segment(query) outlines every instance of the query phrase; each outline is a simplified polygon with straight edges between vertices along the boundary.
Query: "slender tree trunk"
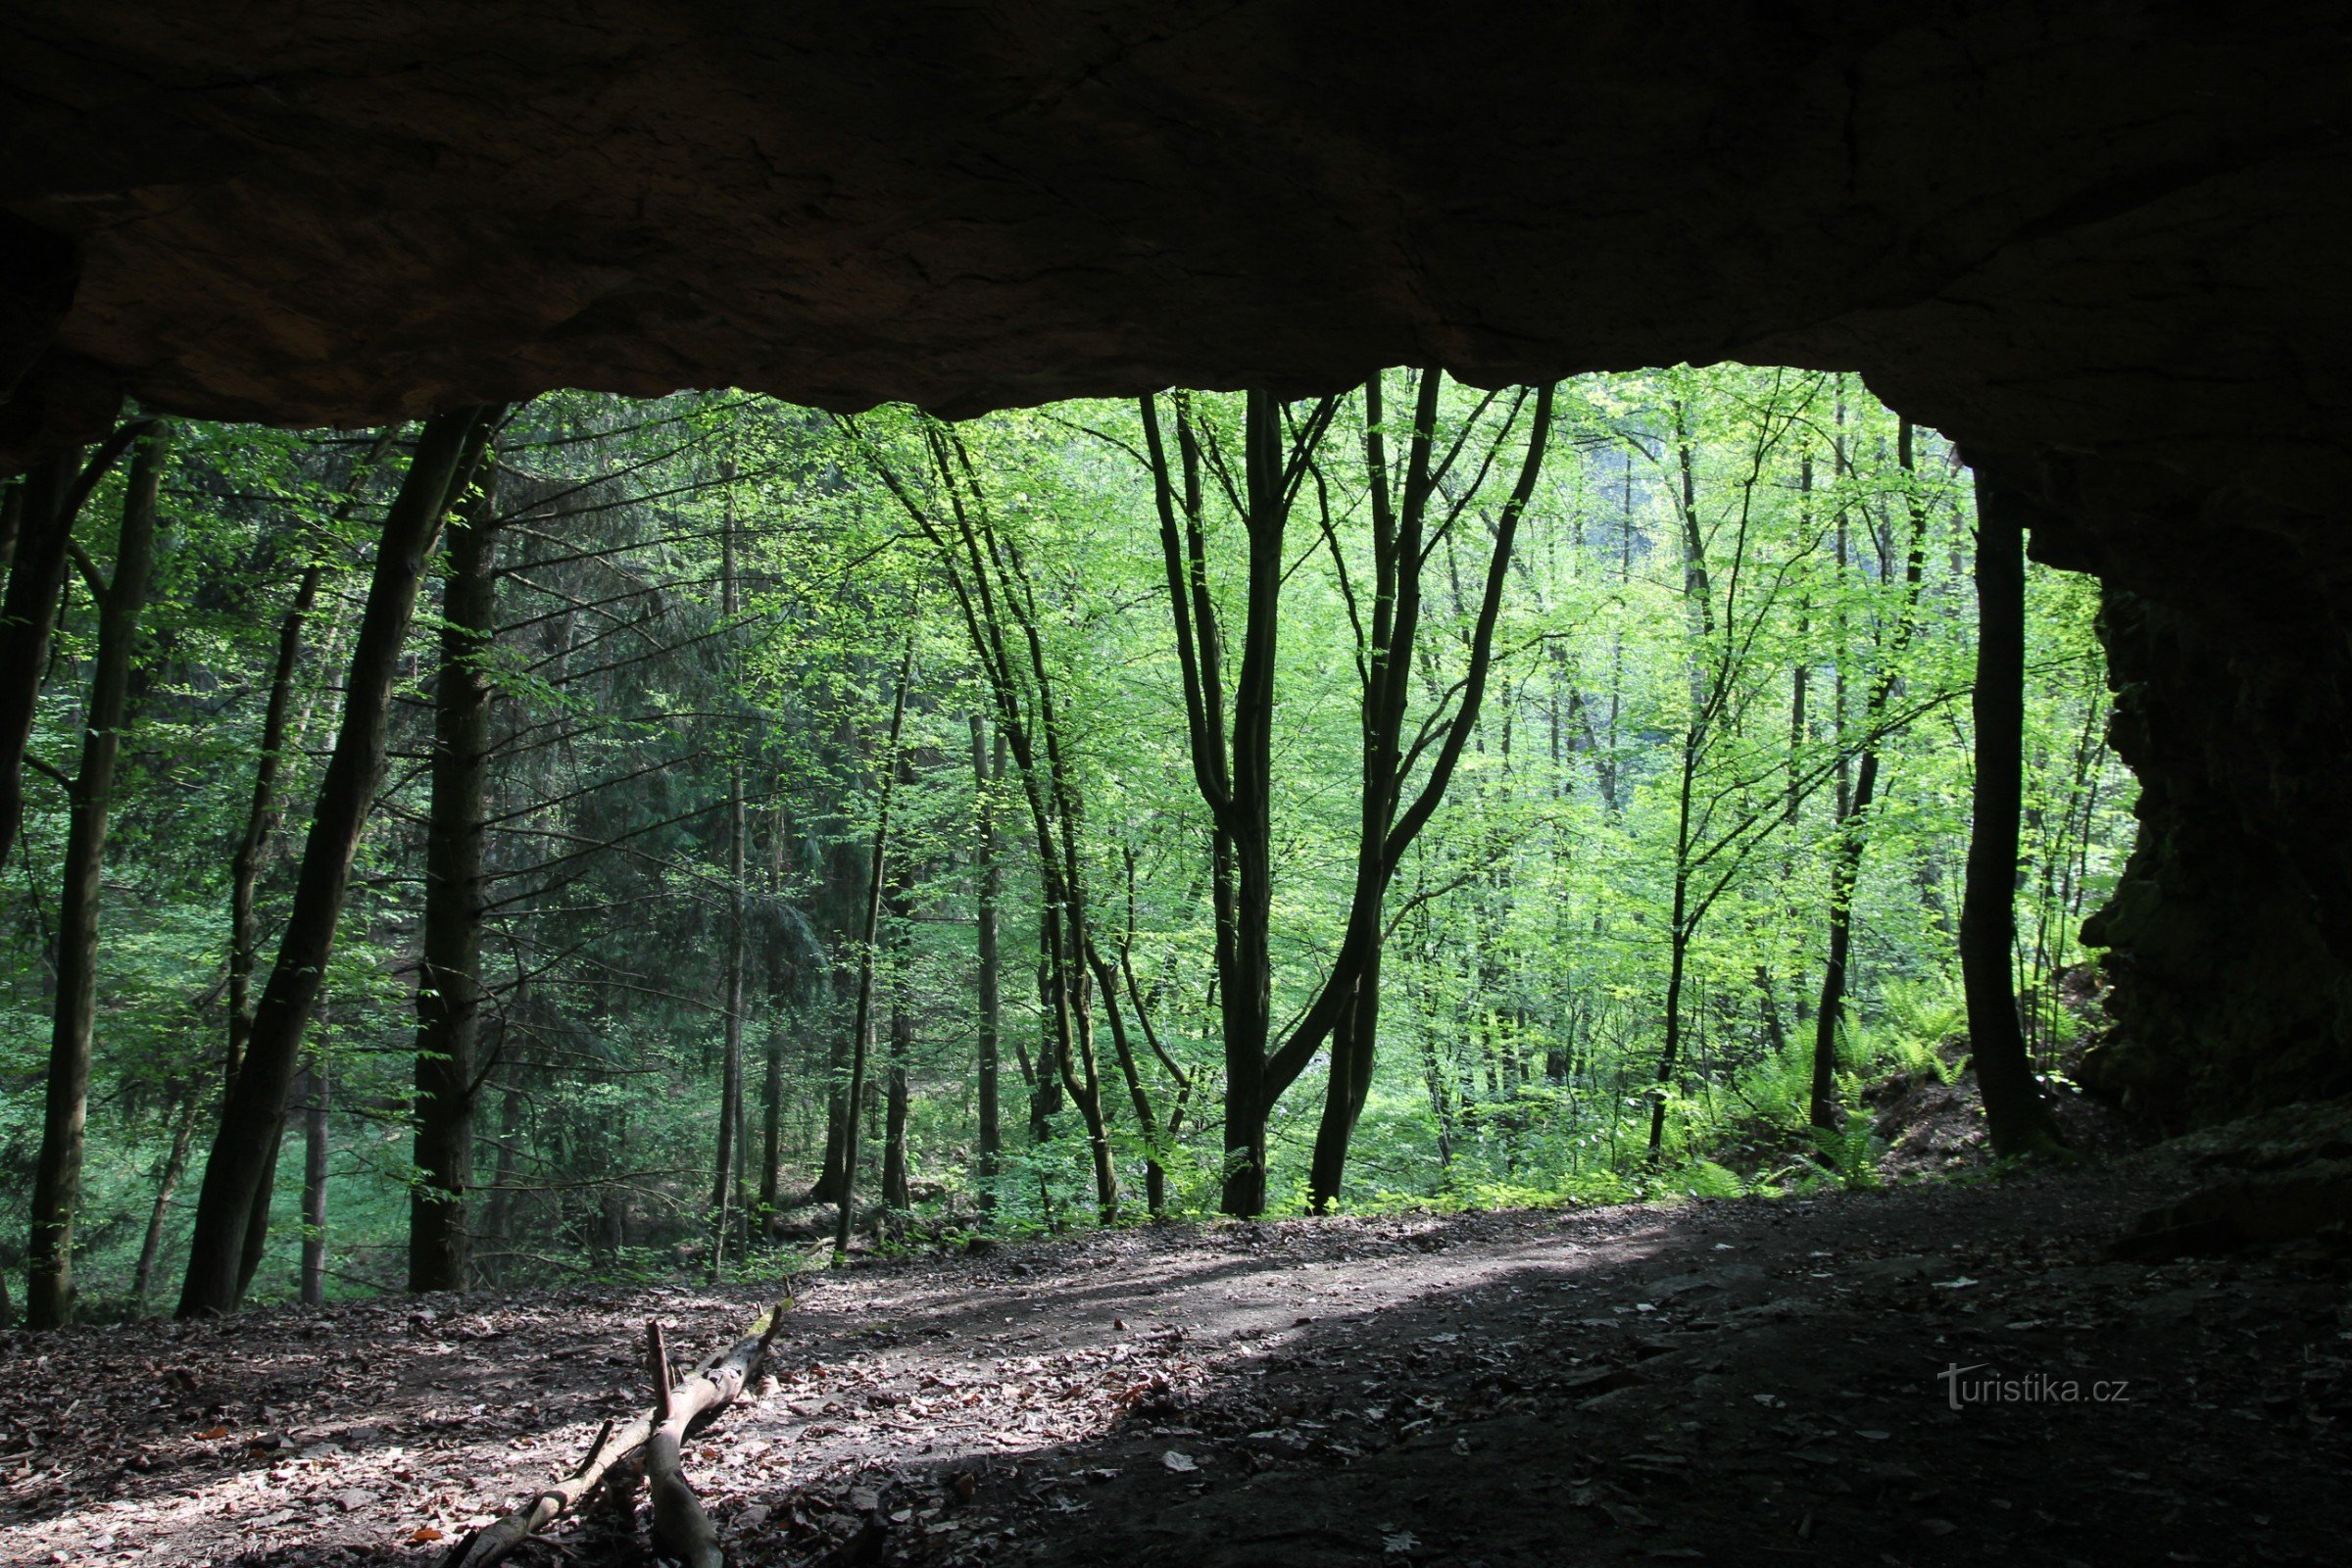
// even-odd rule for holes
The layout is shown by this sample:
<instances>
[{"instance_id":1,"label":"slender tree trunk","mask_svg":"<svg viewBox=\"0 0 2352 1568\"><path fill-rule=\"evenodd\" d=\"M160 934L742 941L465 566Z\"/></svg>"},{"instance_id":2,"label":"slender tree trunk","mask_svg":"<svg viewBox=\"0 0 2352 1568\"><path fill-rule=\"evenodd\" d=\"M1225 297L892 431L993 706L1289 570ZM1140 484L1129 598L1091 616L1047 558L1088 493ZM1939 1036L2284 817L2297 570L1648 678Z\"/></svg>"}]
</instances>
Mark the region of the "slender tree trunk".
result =
<instances>
[{"instance_id":1,"label":"slender tree trunk","mask_svg":"<svg viewBox=\"0 0 2352 1568\"><path fill-rule=\"evenodd\" d=\"M523 1132L523 1112L521 1093L511 1080L500 1096L499 1124L493 1179L485 1222L486 1232L501 1251L512 1250L514 1235L514 1181L516 1146ZM492 1285L504 1285L509 1268L503 1259L485 1272ZM509 1063L509 1074L516 1072L515 1064Z\"/></svg>"},{"instance_id":2,"label":"slender tree trunk","mask_svg":"<svg viewBox=\"0 0 2352 1568\"><path fill-rule=\"evenodd\" d=\"M711 1266L714 1281L723 1262L743 1155L741 1128L744 1117L745 1075L742 1027L745 955L744 831L746 827L740 763L729 767L730 873L730 913L727 963L723 983L723 1040L721 1101L711 1205L715 1215Z\"/></svg>"},{"instance_id":3,"label":"slender tree trunk","mask_svg":"<svg viewBox=\"0 0 2352 1568\"><path fill-rule=\"evenodd\" d=\"M180 1090L181 1104L173 1125L172 1142L160 1176L134 1275L132 1294L132 1316L144 1316L172 1199L184 1172L194 1127L207 1096L192 1083Z\"/></svg>"},{"instance_id":4,"label":"slender tree trunk","mask_svg":"<svg viewBox=\"0 0 2352 1568\"><path fill-rule=\"evenodd\" d=\"M845 1156L849 1137L847 1093L854 1048L851 1036L846 1030L835 1033L827 1061L826 1080L826 1137L818 1179L808 1195L808 1202L819 1204L840 1203L847 1176Z\"/></svg>"},{"instance_id":5,"label":"slender tree trunk","mask_svg":"<svg viewBox=\"0 0 2352 1568\"><path fill-rule=\"evenodd\" d=\"M484 841L494 682L489 662L496 631L496 484L488 483L450 536L437 682L426 856L422 953L416 1007L414 1160L417 1174L410 1192L408 1288L415 1292L464 1292L468 1283L469 1220L480 1017L485 993L480 979L480 946L485 901Z\"/></svg>"},{"instance_id":6,"label":"slender tree trunk","mask_svg":"<svg viewBox=\"0 0 2352 1568\"><path fill-rule=\"evenodd\" d=\"M731 758L728 769L729 900L728 953L725 972L721 1101L712 1200L714 1222L710 1274L715 1283L723 1265L733 1201L741 1182L745 1081L742 1023L746 952L746 898L745 879L747 823L741 760ZM731 624L737 612L736 551L732 514L722 527L721 617Z\"/></svg>"},{"instance_id":7,"label":"slender tree trunk","mask_svg":"<svg viewBox=\"0 0 2352 1568\"><path fill-rule=\"evenodd\" d=\"M835 1238L836 1258L847 1255L854 1221L858 1119L865 1094L871 1029L876 947L887 861L890 817L913 650L911 636L903 655L888 735L878 772L880 782L877 813L868 861L856 1009L852 1033L852 1055L843 1143L843 1170Z\"/></svg>"},{"instance_id":8,"label":"slender tree trunk","mask_svg":"<svg viewBox=\"0 0 2352 1568\"><path fill-rule=\"evenodd\" d=\"M1175 399L1177 460L1171 462L1160 431L1156 400L1147 397L1140 406L1152 454L1168 594L1185 684L1189 745L1197 785L1211 815L1218 990L1225 1057L1223 1212L1246 1218L1262 1213L1266 1202L1266 1127L1272 1106L1266 1054L1270 1024L1270 741L1288 502L1280 404L1269 392L1251 391L1245 404L1245 522L1250 538L1243 651L1228 740L1222 630L1209 589L1200 445L1189 399Z\"/></svg>"},{"instance_id":9,"label":"slender tree trunk","mask_svg":"<svg viewBox=\"0 0 2352 1568\"><path fill-rule=\"evenodd\" d=\"M305 1116L305 1178L302 1201L303 1230L300 1272L300 1300L308 1306L323 1305L323 1291L329 1145L328 1141L329 1080L321 1059L314 1053L309 1061Z\"/></svg>"},{"instance_id":10,"label":"slender tree trunk","mask_svg":"<svg viewBox=\"0 0 2352 1568\"><path fill-rule=\"evenodd\" d=\"M1668 1102L1681 1055L1682 1034L1682 994L1685 987L1690 934L1687 924L1688 878L1678 871L1675 884L1670 939L1669 971L1664 1004L1664 1038L1656 1071L1647 1141L1647 1155L1653 1163L1661 1158Z\"/></svg>"},{"instance_id":11,"label":"slender tree trunk","mask_svg":"<svg viewBox=\"0 0 2352 1568\"><path fill-rule=\"evenodd\" d=\"M2022 522L2004 499L1980 488L1976 573L1979 609L1978 668L1972 703L1976 747L1973 815L1959 941L1971 1050L1995 1152L2011 1156L2050 1152L2062 1146L2046 1103L2034 1080L2019 1021L2011 971L2022 777L2025 577Z\"/></svg>"},{"instance_id":12,"label":"slender tree trunk","mask_svg":"<svg viewBox=\"0 0 2352 1568\"><path fill-rule=\"evenodd\" d=\"M762 1221L777 1210L779 1198L784 1072L786 996L771 963L769 1009L764 1056L761 1106L762 1141L759 1207Z\"/></svg>"},{"instance_id":13,"label":"slender tree trunk","mask_svg":"<svg viewBox=\"0 0 2352 1568\"><path fill-rule=\"evenodd\" d=\"M1911 526L1903 594L1896 625L1880 641L1881 667L1864 700L1864 737L1832 868L1829 946L1815 1024L1816 1034L1809 1101L1810 1124L1817 1129L1836 1130L1842 1118L1836 1081L1851 947L1852 907L1881 771L1881 744L1878 733L1899 674L1899 662L1914 629L1923 581L1928 508L1915 489L1905 492ZM1906 417L1898 425L1898 463L1907 480L1915 476L1913 424Z\"/></svg>"},{"instance_id":14,"label":"slender tree trunk","mask_svg":"<svg viewBox=\"0 0 2352 1568\"><path fill-rule=\"evenodd\" d=\"M1086 1132L1101 1222L1107 1227L1117 1219L1119 1190L1109 1145L1099 1061L1094 1046L1092 984L1084 950L1091 940L1084 927L1083 904L1074 891L1077 884L1069 869L1076 858L1065 843L1061 883L1067 902L1062 906L1048 905L1047 940L1052 961L1056 1025L1055 1053L1062 1083Z\"/></svg>"},{"instance_id":15,"label":"slender tree trunk","mask_svg":"<svg viewBox=\"0 0 2352 1568\"><path fill-rule=\"evenodd\" d=\"M289 716L303 638L326 572L324 548L305 565L293 599L279 621L278 638L269 687L255 777L244 827L231 859L231 909L227 1009L227 1048L221 1083L224 1095L239 1071L252 1023L251 980L258 943L256 898L262 863L277 814L277 783L286 754L291 749ZM349 479L345 501L335 513L337 522L346 517L362 484L389 451L399 430L388 426Z\"/></svg>"},{"instance_id":16,"label":"slender tree trunk","mask_svg":"<svg viewBox=\"0 0 2352 1568\"><path fill-rule=\"evenodd\" d=\"M906 1133L909 1104L909 1064L913 1048L914 1003L908 952L908 933L912 910L912 874L894 875L885 900L888 927L883 940L889 962L890 1008L884 1093L885 1103L881 1194L884 1206L901 1211L910 1206ZM902 757L899 763L902 787L913 784L912 772Z\"/></svg>"},{"instance_id":17,"label":"slender tree trunk","mask_svg":"<svg viewBox=\"0 0 2352 1568\"><path fill-rule=\"evenodd\" d=\"M1243 656L1234 697L1229 834L1234 894L1232 967L1220 980L1227 1069L1226 1172L1221 1205L1225 1213L1254 1218L1267 1204L1268 1152L1265 1130L1278 1087L1269 1083L1266 1067L1271 1022L1271 906L1272 902L1271 761L1280 593L1285 567L1286 508L1280 404L1270 392L1252 391L1247 395L1245 420L1250 547Z\"/></svg>"},{"instance_id":18,"label":"slender tree trunk","mask_svg":"<svg viewBox=\"0 0 2352 1568\"><path fill-rule=\"evenodd\" d=\"M1041 1027L1038 1055L1029 1098L1032 1143L1045 1144L1052 1136L1051 1118L1062 1111L1063 1089L1058 1039L1061 1015L1054 951L1056 932L1054 908L1049 903L1039 910L1037 980Z\"/></svg>"},{"instance_id":19,"label":"slender tree trunk","mask_svg":"<svg viewBox=\"0 0 2352 1568\"><path fill-rule=\"evenodd\" d=\"M284 939L256 1012L253 1034L206 1165L178 1314L184 1318L230 1310L241 1296L240 1270L257 1195L261 1192L283 1123L287 1089L331 951L358 841L381 778L390 696L420 580L449 503L485 444L494 411L470 409L426 420L403 487L386 519L346 686L342 723L315 809Z\"/></svg>"},{"instance_id":20,"label":"slender tree trunk","mask_svg":"<svg viewBox=\"0 0 2352 1568\"><path fill-rule=\"evenodd\" d=\"M147 593L156 522L156 503L170 433L159 427L140 441L128 477L112 584L91 586L99 601L99 639L86 713L80 763L73 785L57 941L57 982L42 1142L34 1173L27 1273L27 1326L36 1330L60 1327L71 1319L74 1304L73 1243L80 1198L96 995L99 914L105 851L138 620Z\"/></svg>"},{"instance_id":21,"label":"slender tree trunk","mask_svg":"<svg viewBox=\"0 0 2352 1568\"><path fill-rule=\"evenodd\" d=\"M1555 395L1549 383L1523 397L1511 416L1533 401L1529 439L1513 491L1494 523L1487 570L1456 708L1442 731L1444 739L1418 794L1408 805L1402 797L1410 765L1403 733L1418 646L1428 509L1438 486L1430 466L1443 378L1434 368L1423 375L1400 496L1391 505L1378 378L1366 384L1366 465L1374 495L1375 600L1360 706L1359 844L1348 934L1322 997L1276 1060L1295 1061L1317 1028L1330 1029L1331 1053L1325 1103L1310 1167L1310 1203L1319 1214L1338 1204L1351 1136L1368 1097L1376 1058L1387 892L1403 856L1444 799L1460 756L1477 730L1492 663L1493 637L1513 557L1517 528L1533 498L1546 449ZM1510 703L1503 701L1506 766ZM1464 601L1458 575L1453 584L1457 612Z\"/></svg>"},{"instance_id":22,"label":"slender tree trunk","mask_svg":"<svg viewBox=\"0 0 2352 1568\"><path fill-rule=\"evenodd\" d=\"M912 1017L903 979L894 977L889 1035L889 1056L887 1065L883 1169L881 1183L882 1201L890 1208L903 1210L910 1206L906 1133L909 1104L908 1061L912 1041Z\"/></svg>"},{"instance_id":23,"label":"slender tree trunk","mask_svg":"<svg viewBox=\"0 0 2352 1568\"><path fill-rule=\"evenodd\" d=\"M977 794L975 854L978 861L977 925L977 1141L984 1203L993 1200L993 1184L1002 1152L1000 1093L1000 1041L1002 1016L999 907L1002 895L1002 870L997 852L994 788L1003 768L1004 745L1000 731L995 741L993 761L978 710L969 717L972 760Z\"/></svg>"},{"instance_id":24,"label":"slender tree trunk","mask_svg":"<svg viewBox=\"0 0 2352 1568\"><path fill-rule=\"evenodd\" d=\"M1113 1049L1147 1152L1146 1171L1147 1211L1155 1218L1164 1212L1166 1194L1165 1173L1161 1158L1162 1133L1130 1038L1119 1003L1117 970L1096 951L1090 940L1086 956L1096 978L1112 1037Z\"/></svg>"}]
</instances>

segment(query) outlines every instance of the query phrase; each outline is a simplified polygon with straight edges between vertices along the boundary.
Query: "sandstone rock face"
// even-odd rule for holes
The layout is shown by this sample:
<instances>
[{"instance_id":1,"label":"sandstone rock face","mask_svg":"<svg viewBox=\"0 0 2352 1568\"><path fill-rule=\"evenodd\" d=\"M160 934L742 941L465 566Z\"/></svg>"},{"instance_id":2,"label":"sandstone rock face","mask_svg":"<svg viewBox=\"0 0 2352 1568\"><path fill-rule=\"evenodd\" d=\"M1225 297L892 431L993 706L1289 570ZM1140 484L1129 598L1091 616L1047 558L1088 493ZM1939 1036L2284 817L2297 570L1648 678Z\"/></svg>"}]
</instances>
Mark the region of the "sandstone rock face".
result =
<instances>
[{"instance_id":1,"label":"sandstone rock face","mask_svg":"<svg viewBox=\"0 0 2352 1568\"><path fill-rule=\"evenodd\" d=\"M2329 5L1956 4L1923 25L1912 8L1840 0L1740 5L1613 0L1545 6L1068 0L755 7L713 0L168 4L155 0L0 5L0 459L85 430L105 381L168 411L297 422L363 422L569 384L637 393L728 383L833 408L910 398L946 413L1170 384L1333 387L1382 363L1424 362L1486 382L1721 357L1860 369L1887 401L1957 437L1987 478L2036 510L2036 552L2106 577L2126 713L2118 737L2148 786L2145 840L2104 932L2116 944L2129 1040L2105 1070L2163 1114L2352 1087L2352 799L2342 497L2352 476L2352 297L2341 277L2352 223L2351 30Z\"/></svg>"}]
</instances>

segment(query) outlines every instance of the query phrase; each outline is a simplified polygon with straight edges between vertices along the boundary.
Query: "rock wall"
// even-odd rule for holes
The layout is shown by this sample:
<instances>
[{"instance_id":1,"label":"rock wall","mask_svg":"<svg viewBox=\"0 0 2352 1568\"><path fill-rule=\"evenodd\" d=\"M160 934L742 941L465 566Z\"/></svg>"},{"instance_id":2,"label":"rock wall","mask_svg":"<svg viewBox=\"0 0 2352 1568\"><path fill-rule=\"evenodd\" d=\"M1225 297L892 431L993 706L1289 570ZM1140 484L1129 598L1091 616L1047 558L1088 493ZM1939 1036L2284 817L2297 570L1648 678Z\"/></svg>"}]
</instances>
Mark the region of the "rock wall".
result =
<instances>
[{"instance_id":1,"label":"rock wall","mask_svg":"<svg viewBox=\"0 0 2352 1568\"><path fill-rule=\"evenodd\" d=\"M2345 647L2333 615L2275 616L2267 627L2204 625L2176 606L2110 586L2102 622L2118 696L2112 738L2141 778L2140 839L2112 902L2085 925L2088 939L2110 946L2118 1030L2084 1064L2092 1085L2172 1130L2239 1111L2352 1091L2352 781L2343 765L2352 749L2344 700Z\"/></svg>"},{"instance_id":2,"label":"rock wall","mask_svg":"<svg viewBox=\"0 0 2352 1568\"><path fill-rule=\"evenodd\" d=\"M2145 840L2102 934L2115 944L2126 1037L2101 1071L2158 1116L2185 1117L2344 1085L2352 1055L2352 801L2345 798L2344 496L2352 489L2352 294L2339 279L2352 222L2352 31L2329 4L1963 3L1918 13L1866 0L1592 0L1549 7L1154 0L914 0L764 8L714 0L412 0L397 6L261 0L223 9L136 0L0 7L0 467L103 425L118 396L207 416L361 423L570 384L638 394L731 384L836 409L908 398L945 413L1170 384L1331 388L1385 363L1435 364L1483 382L1722 358L1860 369L1887 401L1950 434L2038 516L2035 550L2108 580L2124 751L2145 783Z\"/></svg>"}]
</instances>

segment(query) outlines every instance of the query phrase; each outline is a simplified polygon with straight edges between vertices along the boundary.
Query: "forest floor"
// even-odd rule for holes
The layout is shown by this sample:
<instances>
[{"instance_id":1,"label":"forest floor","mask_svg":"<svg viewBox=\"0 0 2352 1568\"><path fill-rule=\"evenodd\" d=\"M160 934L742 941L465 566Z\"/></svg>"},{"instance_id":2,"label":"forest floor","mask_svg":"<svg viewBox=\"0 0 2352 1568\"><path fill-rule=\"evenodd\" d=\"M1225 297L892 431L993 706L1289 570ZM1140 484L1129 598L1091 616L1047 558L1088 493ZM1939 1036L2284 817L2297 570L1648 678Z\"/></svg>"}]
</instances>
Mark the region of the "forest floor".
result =
<instances>
[{"instance_id":1,"label":"forest floor","mask_svg":"<svg viewBox=\"0 0 2352 1568\"><path fill-rule=\"evenodd\" d=\"M2352 1461L2352 1306L2343 1252L2312 1246L2222 1261L2120 1262L2105 1250L2131 1217L2188 1185L2182 1161L2145 1154L2069 1172L1768 1201L1118 1230L950 1258L865 1264L805 1282L759 1398L729 1411L689 1448L687 1467L741 1564L1441 1565L1673 1558L1729 1563L2340 1563L2352 1509L2341 1481ZM578 1460L601 1419L644 1407L643 1325L659 1317L682 1359L732 1340L765 1303L750 1283L717 1289L606 1289L261 1311L211 1325L93 1326L0 1342L0 1558L18 1562L416 1564ZM517 1558L536 1567L644 1560L610 1509L592 1509Z\"/></svg>"}]
</instances>

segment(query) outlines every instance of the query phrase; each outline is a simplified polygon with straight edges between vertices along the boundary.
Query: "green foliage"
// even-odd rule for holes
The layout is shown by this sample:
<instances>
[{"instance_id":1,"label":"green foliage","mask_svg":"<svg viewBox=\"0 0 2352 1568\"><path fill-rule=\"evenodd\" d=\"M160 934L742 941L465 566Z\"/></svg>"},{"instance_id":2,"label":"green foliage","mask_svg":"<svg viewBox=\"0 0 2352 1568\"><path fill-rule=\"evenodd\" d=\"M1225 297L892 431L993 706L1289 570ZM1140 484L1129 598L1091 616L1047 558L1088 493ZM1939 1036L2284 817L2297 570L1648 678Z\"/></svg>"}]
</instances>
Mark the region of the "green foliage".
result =
<instances>
[{"instance_id":1,"label":"green foliage","mask_svg":"<svg viewBox=\"0 0 2352 1568\"><path fill-rule=\"evenodd\" d=\"M1875 1134L1865 1119L1856 1117L1842 1129L1821 1128L1811 1129L1814 1156L1798 1156L1823 1180L1848 1190L1865 1190L1881 1185L1876 1163L1886 1151L1886 1142Z\"/></svg>"},{"instance_id":2,"label":"green foliage","mask_svg":"<svg viewBox=\"0 0 2352 1568\"><path fill-rule=\"evenodd\" d=\"M1129 403L1078 403L942 425L906 408L838 418L731 392L639 402L571 392L529 404L500 433L498 636L469 656L495 679L484 1061L473 1224L485 1282L648 1277L706 1265L735 900L727 798L739 779L745 809L743 1042L756 1205L770 1070L778 1102L775 1216L802 1223L841 1098L885 732L902 654L913 655L886 900L874 954L875 1078L904 1039L912 1234L1041 1235L1097 1222L1085 1124L1066 1100L1033 1143L1027 1083L1054 1030L1036 979L1043 903L1032 802L1016 760L981 781L1002 719L938 544L911 519L973 506L1032 613L1012 703L1040 730L1049 686L1093 940L1114 971L1135 1070L1131 1088L1094 990L1091 1042L1127 1216L1140 1218L1147 1164L1162 1167L1170 1214L1213 1212L1224 1165L1216 903L1140 418ZM1560 387L1547 458L1505 582L1484 710L1446 799L1389 892L1377 1065L1342 1201L1352 1212L1733 1195L1874 1178L1867 1128L1809 1143L1812 1022L1828 891L1869 690L1886 685L1889 717L1858 885L1839 1093L1894 1072L1948 1078L1963 1010L1948 979L1967 827L1972 605L1969 476L1931 431L1902 467L1896 419L1850 377L1725 365L1576 378ZM375 528L406 457L373 435L193 424L178 442L108 875L82 1270L92 1303L123 1302L174 1125L194 1102L200 1163L222 1066L228 864L245 817L279 624L305 565L323 574L290 693L296 722L259 891L265 970L286 906ZM1360 826L1359 630L1372 611L1363 397L1342 400L1289 536L1275 674L1273 1017L1293 1018L1320 986L1342 939ZM395 1288L411 1179L408 1118L438 591L419 608L382 799L364 844L314 1046L332 1085L329 1293ZM2130 849L2132 782L2108 752L2094 584L2035 566L2029 580L2028 826L2018 900L2024 1007L2045 1067L2073 1034L2063 980L2089 959L2076 934ZM0 898L0 1182L21 1213L40 1122L64 793L39 772ZM1425 667L1416 668L1408 731L1458 702L1493 513L1468 476L1511 469L1526 438L1480 390L1447 384L1434 439L1463 453L1440 488L1459 515L1430 543ZM976 1175L978 821L995 820L1001 888L1003 1152ZM1195 395L1208 442L1205 578L1235 659L1248 534L1226 486L1245 450L1240 394ZM53 769L74 758L93 618L80 594L69 602L32 749ZM1275 1211L1298 1212L1326 1084L1318 1061L1273 1110ZM262 1296L292 1293L302 1151L288 1138ZM1905 636L1901 555L1915 510L1928 531L1920 608ZM167 1215L157 1297L181 1267L193 1169ZM93 498L79 537L102 560L121 479ZM880 1106L862 1108L860 1198L877 1193ZM1418 383L1394 370L1383 389L1393 424ZM1672 975L1677 1057L1659 1077ZM1163 1134L1148 1140L1132 1107L1140 1089Z\"/></svg>"}]
</instances>

